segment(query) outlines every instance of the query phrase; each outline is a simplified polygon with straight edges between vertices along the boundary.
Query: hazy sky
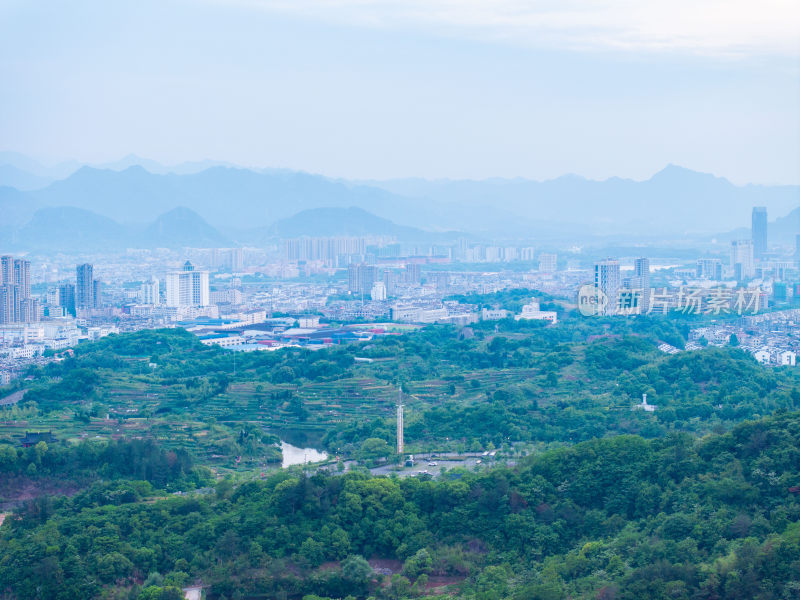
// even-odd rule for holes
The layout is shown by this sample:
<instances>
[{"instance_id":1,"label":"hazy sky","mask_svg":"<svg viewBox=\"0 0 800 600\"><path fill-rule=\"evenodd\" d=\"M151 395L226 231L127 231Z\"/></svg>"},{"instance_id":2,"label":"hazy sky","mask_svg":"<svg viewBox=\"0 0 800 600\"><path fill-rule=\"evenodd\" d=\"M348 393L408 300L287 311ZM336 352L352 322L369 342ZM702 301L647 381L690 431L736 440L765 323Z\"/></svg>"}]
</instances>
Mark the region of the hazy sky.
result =
<instances>
[{"instance_id":1,"label":"hazy sky","mask_svg":"<svg viewBox=\"0 0 800 600\"><path fill-rule=\"evenodd\" d=\"M795 0L387 0L281 0L34 2L27 0L0 0L0 147L48 160L71 158L98 163L134 153L168 163L211 158L253 166L285 167L354 178L520 176L541 179L572 172L597 179L614 175L644 179L670 162L727 177L738 183L800 183L800 4Z\"/></svg>"}]
</instances>

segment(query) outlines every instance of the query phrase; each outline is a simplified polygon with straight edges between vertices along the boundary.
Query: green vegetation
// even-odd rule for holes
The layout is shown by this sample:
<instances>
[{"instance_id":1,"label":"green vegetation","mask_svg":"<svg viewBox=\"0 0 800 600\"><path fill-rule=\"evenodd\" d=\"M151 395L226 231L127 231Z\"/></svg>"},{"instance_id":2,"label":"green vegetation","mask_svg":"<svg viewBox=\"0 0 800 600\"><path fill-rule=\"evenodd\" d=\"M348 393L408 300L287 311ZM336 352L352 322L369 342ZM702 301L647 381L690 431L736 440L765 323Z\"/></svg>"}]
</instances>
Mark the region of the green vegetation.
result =
<instances>
[{"instance_id":1,"label":"green vegetation","mask_svg":"<svg viewBox=\"0 0 800 600\"><path fill-rule=\"evenodd\" d=\"M80 346L73 357L32 371L21 404L0 410L0 502L30 498L0 527L0 598L178 598L181 586L202 581L209 598L409 598L448 595L475 599L660 598L679 599L800 598L800 478L800 388L794 368L767 369L738 348L710 348L668 356L656 349L660 341L683 347L691 321L681 318L588 319L560 311L558 326L510 319L479 323L462 330L443 325L315 351L299 349L233 355L180 330L141 331ZM408 453L498 450L516 466L489 464L445 470L437 479L372 477L365 468L394 461L394 409L399 385L406 405L405 437ZM279 439L311 439L337 457L326 469L274 469L281 456ZM529 292L512 291L460 300L516 310L532 296ZM26 431L52 431L58 442L21 449L18 437ZM645 392L655 412L634 409Z\"/></svg>"},{"instance_id":2,"label":"green vegetation","mask_svg":"<svg viewBox=\"0 0 800 600\"><path fill-rule=\"evenodd\" d=\"M149 484L132 482L99 484L70 498L42 499L28 504L3 527L0 537L0 589L14 590L16 598L152 597L146 579L181 585L200 577L209 587L209 598L301 597L304 593L332 597L410 598L427 595L430 581L460 582L462 598L666 598L792 598L800 582L800 501L788 489L799 483L800 414L792 413L738 425L730 433L694 439L685 434L652 440L630 435L589 441L524 459L515 470L500 467L481 473L452 470L442 480L374 478L362 473L338 475L280 472L261 482L219 487L215 494L153 499ZM383 585L362 556L403 560L402 570Z\"/></svg>"},{"instance_id":3,"label":"green vegetation","mask_svg":"<svg viewBox=\"0 0 800 600\"><path fill-rule=\"evenodd\" d=\"M26 429L53 430L61 439L146 435L171 448L188 450L198 462L219 469L259 469L280 459L277 434L287 431L302 432L322 441L328 450L347 457L358 457L365 441L375 437L394 445L394 408L397 385L403 386L407 408L406 440L410 451L466 449L515 442L542 443L575 442L611 434L633 433L655 438L674 430L701 433L724 430L742 420L797 407L795 374L785 370L765 370L745 353L731 349L712 349L670 356L658 352L656 342L665 341L682 347L686 329L671 319L567 319L555 327L513 319L476 324L468 338L453 327L433 326L402 336L379 337L370 342L314 351L301 349L233 355L215 347L202 346L192 335L180 330L148 331L108 338L78 348L75 357L40 370L17 411L30 411L13 423L0 424L0 437L10 443ZM659 409L654 415L630 410L644 392ZM356 356L374 359L372 363L355 362Z\"/></svg>"}]
</instances>

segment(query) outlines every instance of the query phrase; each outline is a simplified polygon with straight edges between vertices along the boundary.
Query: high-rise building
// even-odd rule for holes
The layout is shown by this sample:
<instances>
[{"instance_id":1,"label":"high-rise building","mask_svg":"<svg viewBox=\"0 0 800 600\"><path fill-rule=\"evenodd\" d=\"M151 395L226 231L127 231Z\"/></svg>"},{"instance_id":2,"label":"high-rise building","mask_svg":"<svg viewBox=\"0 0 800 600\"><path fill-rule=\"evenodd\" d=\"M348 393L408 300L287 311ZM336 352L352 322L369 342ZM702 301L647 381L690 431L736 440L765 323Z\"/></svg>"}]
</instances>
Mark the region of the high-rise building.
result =
<instances>
[{"instance_id":1,"label":"high-rise building","mask_svg":"<svg viewBox=\"0 0 800 600\"><path fill-rule=\"evenodd\" d=\"M437 292L444 294L448 293L450 285L450 273L446 272L436 272L434 275L435 288Z\"/></svg>"},{"instance_id":2,"label":"high-rise building","mask_svg":"<svg viewBox=\"0 0 800 600\"><path fill-rule=\"evenodd\" d=\"M485 249L485 261L491 263L500 262L500 254L501 248L494 246L487 246Z\"/></svg>"},{"instance_id":3,"label":"high-rise building","mask_svg":"<svg viewBox=\"0 0 800 600\"><path fill-rule=\"evenodd\" d=\"M5 255L0 258L0 284L8 284L13 283L14 263L15 260L13 256Z\"/></svg>"},{"instance_id":4,"label":"high-rise building","mask_svg":"<svg viewBox=\"0 0 800 600\"><path fill-rule=\"evenodd\" d=\"M607 301L605 305L600 307L599 314L603 314L607 315L616 314L619 301L619 292L621 284L620 273L620 266L618 260L606 259L595 264L594 269L594 286L605 295Z\"/></svg>"},{"instance_id":5,"label":"high-rise building","mask_svg":"<svg viewBox=\"0 0 800 600\"><path fill-rule=\"evenodd\" d=\"M76 279L75 296L76 308L83 309L90 309L95 308L95 285L93 275L93 265L88 263L77 265L76 272Z\"/></svg>"},{"instance_id":6,"label":"high-rise building","mask_svg":"<svg viewBox=\"0 0 800 600\"><path fill-rule=\"evenodd\" d=\"M38 299L28 297L19 301L19 321L25 323L32 323L40 321L40 304Z\"/></svg>"},{"instance_id":7,"label":"high-rise building","mask_svg":"<svg viewBox=\"0 0 800 600\"><path fill-rule=\"evenodd\" d=\"M231 251L231 268L232 272L238 273L243 271L244 267L244 252L242 248L232 248Z\"/></svg>"},{"instance_id":8,"label":"high-rise building","mask_svg":"<svg viewBox=\"0 0 800 600\"><path fill-rule=\"evenodd\" d=\"M763 258L767 250L767 211L766 207L754 207L752 213L752 220L751 235L753 247L753 252L754 258L759 259Z\"/></svg>"},{"instance_id":9,"label":"high-rise building","mask_svg":"<svg viewBox=\"0 0 800 600\"><path fill-rule=\"evenodd\" d=\"M539 256L539 271L546 273L552 273L556 272L557 268L557 254L553 253L541 253Z\"/></svg>"},{"instance_id":10,"label":"high-rise building","mask_svg":"<svg viewBox=\"0 0 800 600\"><path fill-rule=\"evenodd\" d=\"M504 262L513 262L518 260L518 251L516 247L511 246L503 248L503 258Z\"/></svg>"},{"instance_id":11,"label":"high-rise building","mask_svg":"<svg viewBox=\"0 0 800 600\"><path fill-rule=\"evenodd\" d=\"M746 240L735 240L731 242L731 252L730 265L736 280L740 281L754 277L755 273L754 262L754 246L752 240L744 239Z\"/></svg>"},{"instance_id":12,"label":"high-rise building","mask_svg":"<svg viewBox=\"0 0 800 600\"><path fill-rule=\"evenodd\" d=\"M74 316L76 313L76 302L75 285L67 283L59 286L58 291L59 289L59 306L65 309L66 312Z\"/></svg>"},{"instance_id":13,"label":"high-rise building","mask_svg":"<svg viewBox=\"0 0 800 600\"><path fill-rule=\"evenodd\" d=\"M188 259L183 266L182 270L168 273L166 277L166 305L172 307L199 306L209 306L209 280L208 271L197 271Z\"/></svg>"},{"instance_id":14,"label":"high-rise building","mask_svg":"<svg viewBox=\"0 0 800 600\"><path fill-rule=\"evenodd\" d=\"M159 280L153 276L147 281L142 284L140 290L140 299L143 304L152 305L160 305L160 293Z\"/></svg>"},{"instance_id":15,"label":"high-rise building","mask_svg":"<svg viewBox=\"0 0 800 600\"><path fill-rule=\"evenodd\" d=\"M353 293L357 294L370 295L373 284L378 280L378 268L372 265L362 264L350 264L348 268L348 289Z\"/></svg>"},{"instance_id":16,"label":"high-rise building","mask_svg":"<svg viewBox=\"0 0 800 600\"><path fill-rule=\"evenodd\" d=\"M0 323L29 322L33 320L38 320L38 309L32 311L31 306L35 305L30 301L30 261L19 259L7 255L0 257ZM32 318L33 313L37 315Z\"/></svg>"},{"instance_id":17,"label":"high-rise building","mask_svg":"<svg viewBox=\"0 0 800 600\"><path fill-rule=\"evenodd\" d=\"M524 247L519 249L519 260L524 261L530 262L534 260L535 253L535 249L532 247Z\"/></svg>"},{"instance_id":18,"label":"high-rise building","mask_svg":"<svg viewBox=\"0 0 800 600\"><path fill-rule=\"evenodd\" d=\"M410 285L419 285L421 281L421 272L420 265L416 263L407 263L406 266L405 278L405 282Z\"/></svg>"},{"instance_id":19,"label":"high-rise building","mask_svg":"<svg viewBox=\"0 0 800 600\"><path fill-rule=\"evenodd\" d=\"M631 289L641 290L640 302L638 308L641 313L647 312L650 302L650 264L648 258L639 258L634 260L634 274L631 280Z\"/></svg>"},{"instance_id":20,"label":"high-rise building","mask_svg":"<svg viewBox=\"0 0 800 600\"><path fill-rule=\"evenodd\" d=\"M289 239L284 241L284 250L286 259L293 262L298 261L323 261L327 264L334 264L338 262L340 257L353 256L362 256L366 253L367 238L343 238L309 238Z\"/></svg>"},{"instance_id":21,"label":"high-rise building","mask_svg":"<svg viewBox=\"0 0 800 600\"><path fill-rule=\"evenodd\" d=\"M102 296L102 282L98 280L94 280L93 283L92 290L93 304L94 308L99 308L103 305Z\"/></svg>"},{"instance_id":22,"label":"high-rise building","mask_svg":"<svg viewBox=\"0 0 800 600\"><path fill-rule=\"evenodd\" d=\"M20 299L26 299L30 297L31 286L30 281L30 262L22 259L15 259L13 267L13 284L20 286Z\"/></svg>"},{"instance_id":23,"label":"high-rise building","mask_svg":"<svg viewBox=\"0 0 800 600\"><path fill-rule=\"evenodd\" d=\"M386 290L387 296L395 296L396 292L397 280L397 273L390 269L385 269L383 273L383 280Z\"/></svg>"},{"instance_id":24,"label":"high-rise building","mask_svg":"<svg viewBox=\"0 0 800 600\"><path fill-rule=\"evenodd\" d=\"M698 259L696 263L696 275L698 278L718 281L722 279L722 261L719 259L705 258L703 259Z\"/></svg>"},{"instance_id":25,"label":"high-rise building","mask_svg":"<svg viewBox=\"0 0 800 600\"><path fill-rule=\"evenodd\" d=\"M20 302L18 286L11 284L0 284L0 324L14 323L19 321L20 312L19 308Z\"/></svg>"}]
</instances>

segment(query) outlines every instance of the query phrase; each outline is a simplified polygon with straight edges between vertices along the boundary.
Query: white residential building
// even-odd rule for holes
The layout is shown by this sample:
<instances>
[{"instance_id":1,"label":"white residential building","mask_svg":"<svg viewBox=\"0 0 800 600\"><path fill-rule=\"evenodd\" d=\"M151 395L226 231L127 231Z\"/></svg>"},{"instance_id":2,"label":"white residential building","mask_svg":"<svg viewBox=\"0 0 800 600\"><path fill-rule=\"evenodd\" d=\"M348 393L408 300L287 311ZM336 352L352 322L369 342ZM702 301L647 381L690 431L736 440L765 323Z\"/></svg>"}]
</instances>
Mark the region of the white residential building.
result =
<instances>
[{"instance_id":1,"label":"white residential building","mask_svg":"<svg viewBox=\"0 0 800 600\"><path fill-rule=\"evenodd\" d=\"M158 305L161 303L160 296L160 290L159 279L152 277L147 282L142 283L139 294L140 303L148 305Z\"/></svg>"},{"instance_id":2,"label":"white residential building","mask_svg":"<svg viewBox=\"0 0 800 600\"><path fill-rule=\"evenodd\" d=\"M313 329L319 327L320 320L320 316L307 316L298 318L299 328L305 328Z\"/></svg>"},{"instance_id":3,"label":"white residential building","mask_svg":"<svg viewBox=\"0 0 800 600\"><path fill-rule=\"evenodd\" d=\"M210 291L210 300L211 304L230 304L237 305L242 304L243 297L241 291L234 288L229 289Z\"/></svg>"},{"instance_id":4,"label":"white residential building","mask_svg":"<svg viewBox=\"0 0 800 600\"><path fill-rule=\"evenodd\" d=\"M603 293L606 302L600 306L600 314L609 315L613 315L617 313L619 302L619 293L621 285L620 266L618 260L606 259L595 264L594 269L594 284L595 288Z\"/></svg>"},{"instance_id":5,"label":"white residential building","mask_svg":"<svg viewBox=\"0 0 800 600\"><path fill-rule=\"evenodd\" d=\"M168 273L166 279L166 304L170 307L204 307L210 304L208 271L197 271L190 261L186 261L182 270Z\"/></svg>"},{"instance_id":6,"label":"white residential building","mask_svg":"<svg viewBox=\"0 0 800 600\"><path fill-rule=\"evenodd\" d=\"M373 301L385 301L387 297L387 292L385 283L382 281L375 281L372 286L370 296Z\"/></svg>"},{"instance_id":7,"label":"white residential building","mask_svg":"<svg viewBox=\"0 0 800 600\"><path fill-rule=\"evenodd\" d=\"M761 349L753 353L754 356L757 361L762 364L769 364L771 360L770 352L765 349Z\"/></svg>"},{"instance_id":8,"label":"white residential building","mask_svg":"<svg viewBox=\"0 0 800 600\"><path fill-rule=\"evenodd\" d=\"M754 250L752 240L746 239L742 240L735 240L731 242L731 251L730 266L736 279L740 280L753 278L755 274L754 259Z\"/></svg>"},{"instance_id":9,"label":"white residential building","mask_svg":"<svg viewBox=\"0 0 800 600\"><path fill-rule=\"evenodd\" d=\"M792 351L787 351L778 352L778 363L783 366L796 366L796 353Z\"/></svg>"},{"instance_id":10,"label":"white residential building","mask_svg":"<svg viewBox=\"0 0 800 600\"><path fill-rule=\"evenodd\" d=\"M5 356L14 359L22 358L29 359L35 356L43 354L46 348L44 344L28 344L20 346L14 346L0 349L0 356Z\"/></svg>"}]
</instances>

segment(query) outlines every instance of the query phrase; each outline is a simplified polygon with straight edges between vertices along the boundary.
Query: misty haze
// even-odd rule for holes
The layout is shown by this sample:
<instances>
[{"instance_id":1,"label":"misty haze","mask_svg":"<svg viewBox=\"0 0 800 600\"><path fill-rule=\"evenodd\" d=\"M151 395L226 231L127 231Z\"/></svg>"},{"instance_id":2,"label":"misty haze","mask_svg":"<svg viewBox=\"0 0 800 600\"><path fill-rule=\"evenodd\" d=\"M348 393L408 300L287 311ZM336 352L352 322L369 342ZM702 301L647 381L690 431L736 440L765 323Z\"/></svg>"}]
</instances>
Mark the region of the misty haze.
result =
<instances>
[{"instance_id":1,"label":"misty haze","mask_svg":"<svg viewBox=\"0 0 800 600\"><path fill-rule=\"evenodd\" d=\"M180 0L50 5L12 0L0 4L0 441L0 600L450 600L786 600L800 597L800 112L800 8L784 0L720 5L709 0L575 2L306 0Z\"/></svg>"}]
</instances>

